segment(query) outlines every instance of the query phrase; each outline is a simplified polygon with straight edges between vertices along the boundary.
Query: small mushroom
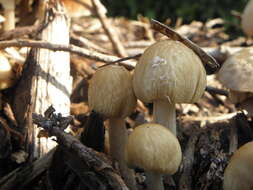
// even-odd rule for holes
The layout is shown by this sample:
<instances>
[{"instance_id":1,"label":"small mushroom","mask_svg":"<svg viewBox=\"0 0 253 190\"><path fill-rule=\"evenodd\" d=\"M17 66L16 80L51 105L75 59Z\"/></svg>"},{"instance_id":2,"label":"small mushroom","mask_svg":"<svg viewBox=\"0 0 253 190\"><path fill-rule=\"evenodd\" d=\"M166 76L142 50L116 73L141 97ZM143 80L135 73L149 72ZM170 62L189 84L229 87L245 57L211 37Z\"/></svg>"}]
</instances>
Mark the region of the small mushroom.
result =
<instances>
[{"instance_id":1,"label":"small mushroom","mask_svg":"<svg viewBox=\"0 0 253 190\"><path fill-rule=\"evenodd\" d=\"M252 21L253 15L253 0L249 0L247 4L248 5L246 5L241 17L241 25L242 29L244 32L248 37L253 35L253 25Z\"/></svg>"},{"instance_id":2,"label":"small mushroom","mask_svg":"<svg viewBox=\"0 0 253 190\"><path fill-rule=\"evenodd\" d=\"M128 136L126 127L124 119L135 109L137 101L132 88L132 75L124 67L120 66L113 65L109 65L98 69L91 79L88 90L88 102L90 109L91 109L101 114L109 119L109 138L110 154L112 158L118 161L121 174L129 187L132 189L136 189L136 185L133 171L128 168L125 162L124 152L127 141Z\"/></svg>"},{"instance_id":3,"label":"small mushroom","mask_svg":"<svg viewBox=\"0 0 253 190\"><path fill-rule=\"evenodd\" d=\"M126 148L126 160L130 168L131 167L137 167L145 169L147 180L147 190L163 190L162 174L167 174L171 175L175 173L178 169L180 165L182 158L182 154L180 145L178 139L172 134L170 130L161 125L152 123L146 123L148 124L143 124L135 128L129 136L128 142Z\"/></svg>"},{"instance_id":4,"label":"small mushroom","mask_svg":"<svg viewBox=\"0 0 253 190\"><path fill-rule=\"evenodd\" d=\"M252 47L248 47L243 49L231 56L225 61L220 70L218 74L218 78L221 83L227 88L229 89L229 99L230 99L232 103L236 104L238 108L242 109L246 109L250 114L253 114L252 110L250 108L245 102L249 102L250 99L253 98L253 49Z\"/></svg>"},{"instance_id":5,"label":"small mushroom","mask_svg":"<svg viewBox=\"0 0 253 190\"><path fill-rule=\"evenodd\" d=\"M198 56L189 48L180 42L171 40L163 40L155 43L145 50L135 68L133 79L133 83L134 91L138 99L144 102L149 103L154 102L154 121L167 127L176 135L176 127L175 104L178 103L194 103L203 95L206 84L206 72Z\"/></svg>"},{"instance_id":6,"label":"small mushroom","mask_svg":"<svg viewBox=\"0 0 253 190\"><path fill-rule=\"evenodd\" d=\"M253 172L253 142L249 142L244 145L237 150L231 158L228 165L225 170L224 174L224 178L223 185L224 190L252 190L253 188L253 182L252 178Z\"/></svg>"}]
</instances>

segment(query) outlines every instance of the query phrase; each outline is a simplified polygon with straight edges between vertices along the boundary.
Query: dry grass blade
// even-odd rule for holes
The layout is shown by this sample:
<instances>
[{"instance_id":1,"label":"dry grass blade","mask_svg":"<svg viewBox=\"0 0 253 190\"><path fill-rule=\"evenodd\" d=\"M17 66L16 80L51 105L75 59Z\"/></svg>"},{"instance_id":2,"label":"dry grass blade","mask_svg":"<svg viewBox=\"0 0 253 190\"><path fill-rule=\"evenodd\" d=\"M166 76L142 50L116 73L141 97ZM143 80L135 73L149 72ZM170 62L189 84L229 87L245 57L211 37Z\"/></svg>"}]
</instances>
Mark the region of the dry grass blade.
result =
<instances>
[{"instance_id":1,"label":"dry grass blade","mask_svg":"<svg viewBox=\"0 0 253 190\"><path fill-rule=\"evenodd\" d=\"M188 39L180 35L172 29L165 25L153 19L151 19L152 28L161 33L174 40L179 41L186 45L186 46L190 48L198 55L202 62L206 70L207 74L212 74L217 71L220 67L220 66L215 59L204 51L198 46L194 43Z\"/></svg>"}]
</instances>

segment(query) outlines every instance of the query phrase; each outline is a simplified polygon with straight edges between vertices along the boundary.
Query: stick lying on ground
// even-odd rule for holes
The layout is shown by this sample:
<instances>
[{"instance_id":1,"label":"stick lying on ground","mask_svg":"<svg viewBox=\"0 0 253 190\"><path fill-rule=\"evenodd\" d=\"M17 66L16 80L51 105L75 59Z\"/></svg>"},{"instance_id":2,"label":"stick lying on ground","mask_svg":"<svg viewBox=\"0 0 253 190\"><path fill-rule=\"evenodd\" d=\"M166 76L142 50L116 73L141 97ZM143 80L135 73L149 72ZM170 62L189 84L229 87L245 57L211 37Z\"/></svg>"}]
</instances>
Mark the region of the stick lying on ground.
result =
<instances>
[{"instance_id":1,"label":"stick lying on ground","mask_svg":"<svg viewBox=\"0 0 253 190\"><path fill-rule=\"evenodd\" d=\"M41 115L33 113L33 122L48 132L50 136L56 136L57 141L60 145L76 154L78 158L82 162L87 165L90 169L103 176L106 181L108 185L108 189L121 190L129 190L121 178L112 167L105 158L104 158L97 152L85 146L76 138L64 132L64 129L68 126L71 121L72 117L71 116L67 117L62 117L61 114L54 114L55 108L49 107L45 113L45 118Z\"/></svg>"}]
</instances>

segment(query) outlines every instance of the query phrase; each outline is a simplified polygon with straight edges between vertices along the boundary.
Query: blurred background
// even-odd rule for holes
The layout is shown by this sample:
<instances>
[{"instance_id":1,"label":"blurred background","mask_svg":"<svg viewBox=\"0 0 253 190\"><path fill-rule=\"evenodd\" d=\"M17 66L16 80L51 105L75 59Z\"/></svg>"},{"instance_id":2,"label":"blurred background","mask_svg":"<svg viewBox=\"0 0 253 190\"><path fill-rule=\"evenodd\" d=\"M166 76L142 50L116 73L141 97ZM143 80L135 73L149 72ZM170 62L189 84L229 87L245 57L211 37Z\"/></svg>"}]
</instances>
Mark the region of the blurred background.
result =
<instances>
[{"instance_id":1,"label":"blurred background","mask_svg":"<svg viewBox=\"0 0 253 190\"><path fill-rule=\"evenodd\" d=\"M122 16L126 17L130 19L136 19L139 14L149 18L154 18L160 21L164 21L167 19L171 19L171 25L175 24L178 18L182 18L183 23L187 24L195 20L204 22L217 17L225 19L225 27L227 32L238 35L242 32L240 28L240 20L231 14L231 11L235 10L241 13L248 0L190 0L175 0L171 1L167 0L161 0L157 1L151 0L122 0L118 1L114 0L102 0L103 4L107 7L109 16Z\"/></svg>"}]
</instances>

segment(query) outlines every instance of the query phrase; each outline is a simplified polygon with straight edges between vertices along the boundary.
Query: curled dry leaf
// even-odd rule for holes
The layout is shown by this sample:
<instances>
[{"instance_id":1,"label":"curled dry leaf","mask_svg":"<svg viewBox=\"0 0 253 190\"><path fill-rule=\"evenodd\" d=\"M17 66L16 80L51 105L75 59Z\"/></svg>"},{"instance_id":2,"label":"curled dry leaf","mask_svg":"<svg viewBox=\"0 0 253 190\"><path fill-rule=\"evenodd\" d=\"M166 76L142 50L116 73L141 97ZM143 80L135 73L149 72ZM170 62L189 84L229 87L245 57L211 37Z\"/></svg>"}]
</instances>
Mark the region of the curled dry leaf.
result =
<instances>
[{"instance_id":1,"label":"curled dry leaf","mask_svg":"<svg viewBox=\"0 0 253 190\"><path fill-rule=\"evenodd\" d=\"M208 54L204 51L197 45L188 39L182 36L169 27L153 19L151 19L152 28L168 37L173 40L182 42L185 45L191 49L198 55L202 62L206 70L207 74L212 74L219 70L220 66L217 62L212 56Z\"/></svg>"}]
</instances>

